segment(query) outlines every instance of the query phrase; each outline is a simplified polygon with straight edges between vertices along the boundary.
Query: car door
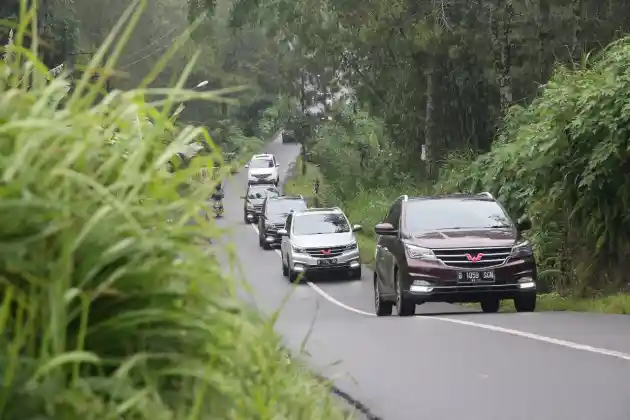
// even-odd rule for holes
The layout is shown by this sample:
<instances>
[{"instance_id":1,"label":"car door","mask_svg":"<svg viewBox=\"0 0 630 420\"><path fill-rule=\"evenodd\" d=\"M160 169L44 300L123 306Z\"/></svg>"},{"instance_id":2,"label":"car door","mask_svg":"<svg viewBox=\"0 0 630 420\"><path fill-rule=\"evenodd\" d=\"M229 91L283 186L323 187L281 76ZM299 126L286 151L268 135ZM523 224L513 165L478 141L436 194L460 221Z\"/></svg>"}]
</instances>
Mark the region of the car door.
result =
<instances>
[{"instance_id":1,"label":"car door","mask_svg":"<svg viewBox=\"0 0 630 420\"><path fill-rule=\"evenodd\" d=\"M378 235L375 254L375 265L377 272L377 276L379 280L381 291L386 294L393 293L393 279L391 279L393 270L392 261L392 256L390 252L390 248L393 242L391 236ZM401 202L400 200L396 200L392 205L388 213L383 222L394 224L396 214Z\"/></svg>"},{"instance_id":2,"label":"car door","mask_svg":"<svg viewBox=\"0 0 630 420\"><path fill-rule=\"evenodd\" d=\"M382 254L382 274L380 274L382 285L382 291L386 293L394 293L394 268L396 263L395 250L397 246L398 236L394 235L390 236L381 236L380 246L381 245L380 251ZM402 198L398 198L393 204L385 221L391 224L395 229L399 229L399 222L402 209Z\"/></svg>"},{"instance_id":3,"label":"car door","mask_svg":"<svg viewBox=\"0 0 630 420\"><path fill-rule=\"evenodd\" d=\"M285 226L284 229L286 230L288 234L287 235L282 237L281 242L281 252L284 258L286 263L289 260L285 257L289 254L288 253L287 247L290 246L289 236L291 232L291 227L293 215L291 212L287 217L285 222Z\"/></svg>"},{"instance_id":4,"label":"car door","mask_svg":"<svg viewBox=\"0 0 630 420\"><path fill-rule=\"evenodd\" d=\"M268 195L263 201L261 213L261 215L259 216L258 225L260 239L264 237L265 230L266 210L268 198Z\"/></svg>"}]
</instances>

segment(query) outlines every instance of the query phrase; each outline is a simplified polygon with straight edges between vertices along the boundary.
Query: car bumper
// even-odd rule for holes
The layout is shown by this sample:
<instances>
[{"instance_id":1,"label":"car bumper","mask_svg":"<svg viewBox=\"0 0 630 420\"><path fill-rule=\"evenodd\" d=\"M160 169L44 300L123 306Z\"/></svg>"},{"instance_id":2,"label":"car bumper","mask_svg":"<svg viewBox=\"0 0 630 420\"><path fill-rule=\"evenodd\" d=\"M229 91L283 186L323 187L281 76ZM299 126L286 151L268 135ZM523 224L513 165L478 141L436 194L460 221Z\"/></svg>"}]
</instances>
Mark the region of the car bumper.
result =
<instances>
[{"instance_id":1,"label":"car bumper","mask_svg":"<svg viewBox=\"0 0 630 420\"><path fill-rule=\"evenodd\" d=\"M263 238L267 244L271 245L271 246L275 245L279 245L281 244L282 236L277 233L277 231L265 231L263 234Z\"/></svg>"},{"instance_id":2,"label":"car bumper","mask_svg":"<svg viewBox=\"0 0 630 420\"><path fill-rule=\"evenodd\" d=\"M293 254L291 258L291 269L296 272L313 272L336 271L342 271L358 269L361 267L359 249L348 251L336 257L336 263L327 265L319 265L318 262L321 258L316 258L306 254Z\"/></svg>"},{"instance_id":3,"label":"car bumper","mask_svg":"<svg viewBox=\"0 0 630 420\"><path fill-rule=\"evenodd\" d=\"M254 210L246 210L245 212L245 216L249 221L253 222L258 221L258 219L260 215L260 213Z\"/></svg>"},{"instance_id":4,"label":"car bumper","mask_svg":"<svg viewBox=\"0 0 630 420\"><path fill-rule=\"evenodd\" d=\"M523 295L529 295L538 293L535 281L531 279L524 279L526 280L518 283L496 284L472 285L441 286L411 285L409 290L404 293L406 298L420 303L425 302L444 302L455 303L478 302L488 298L509 299L513 299Z\"/></svg>"}]
</instances>

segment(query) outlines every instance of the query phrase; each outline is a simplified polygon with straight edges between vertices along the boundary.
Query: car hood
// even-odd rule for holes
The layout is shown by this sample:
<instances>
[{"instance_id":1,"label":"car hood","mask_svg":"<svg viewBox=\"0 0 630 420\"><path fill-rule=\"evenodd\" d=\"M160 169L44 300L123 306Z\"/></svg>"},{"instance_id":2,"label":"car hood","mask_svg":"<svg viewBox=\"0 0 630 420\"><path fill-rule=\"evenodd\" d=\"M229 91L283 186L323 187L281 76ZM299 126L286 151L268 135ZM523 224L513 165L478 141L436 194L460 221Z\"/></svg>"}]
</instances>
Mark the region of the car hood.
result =
<instances>
[{"instance_id":1,"label":"car hood","mask_svg":"<svg viewBox=\"0 0 630 420\"><path fill-rule=\"evenodd\" d=\"M248 202L254 205L258 205L263 203L264 199L264 197L260 198L252 198L248 199Z\"/></svg>"},{"instance_id":2,"label":"car hood","mask_svg":"<svg viewBox=\"0 0 630 420\"><path fill-rule=\"evenodd\" d=\"M274 173L275 169L276 168L262 168L258 169L250 169L249 172L250 175L269 175Z\"/></svg>"},{"instance_id":3,"label":"car hood","mask_svg":"<svg viewBox=\"0 0 630 420\"><path fill-rule=\"evenodd\" d=\"M346 233L323 234L309 235L304 235L294 236L292 241L294 246L306 248L313 247L330 247L346 245L354 241L354 234L350 232Z\"/></svg>"},{"instance_id":4,"label":"car hood","mask_svg":"<svg viewBox=\"0 0 630 420\"><path fill-rule=\"evenodd\" d=\"M515 229L509 228L486 228L484 229L462 229L429 231L417 232L409 235L406 241L422 247L439 249L440 248L464 248L513 246L516 242L517 236Z\"/></svg>"}]
</instances>

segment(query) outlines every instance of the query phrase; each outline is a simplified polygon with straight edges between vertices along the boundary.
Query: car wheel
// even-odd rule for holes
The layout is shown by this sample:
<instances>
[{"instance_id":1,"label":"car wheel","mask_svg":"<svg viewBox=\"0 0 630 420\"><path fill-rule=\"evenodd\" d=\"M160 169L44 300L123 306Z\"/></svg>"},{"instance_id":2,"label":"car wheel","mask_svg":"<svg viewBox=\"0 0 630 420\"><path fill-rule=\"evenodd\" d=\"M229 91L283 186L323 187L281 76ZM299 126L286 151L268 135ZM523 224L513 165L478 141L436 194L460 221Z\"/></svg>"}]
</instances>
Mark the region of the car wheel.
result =
<instances>
[{"instance_id":1,"label":"car wheel","mask_svg":"<svg viewBox=\"0 0 630 420\"><path fill-rule=\"evenodd\" d=\"M259 238L259 247L263 248L264 250L264 242L262 237L260 235Z\"/></svg>"},{"instance_id":2,"label":"car wheel","mask_svg":"<svg viewBox=\"0 0 630 420\"><path fill-rule=\"evenodd\" d=\"M395 284L396 282L396 305L398 316L404 317L411 316L415 314L415 303L405 298L402 288L402 274L397 269Z\"/></svg>"},{"instance_id":3,"label":"car wheel","mask_svg":"<svg viewBox=\"0 0 630 420\"><path fill-rule=\"evenodd\" d=\"M268 243L263 239L261 239L261 245L264 250L270 250L272 249L270 244Z\"/></svg>"},{"instance_id":4,"label":"car wheel","mask_svg":"<svg viewBox=\"0 0 630 420\"><path fill-rule=\"evenodd\" d=\"M289 275L289 269L284 260L284 257L281 257L282 263L282 272L283 276L288 277Z\"/></svg>"},{"instance_id":5,"label":"car wheel","mask_svg":"<svg viewBox=\"0 0 630 420\"><path fill-rule=\"evenodd\" d=\"M536 301L537 297L536 294L525 294L520 296L519 296L514 299L514 305L517 312L531 312L535 311L536 305Z\"/></svg>"},{"instance_id":6,"label":"car wheel","mask_svg":"<svg viewBox=\"0 0 630 420\"><path fill-rule=\"evenodd\" d=\"M374 285L374 296L375 312L376 316L391 316L393 309L393 303L391 302L385 301L382 299L378 285L378 281L376 273L374 275L373 287Z\"/></svg>"},{"instance_id":7,"label":"car wheel","mask_svg":"<svg viewBox=\"0 0 630 420\"><path fill-rule=\"evenodd\" d=\"M359 268L350 271L350 279L353 280L360 280L362 277L362 272L361 268Z\"/></svg>"},{"instance_id":8,"label":"car wheel","mask_svg":"<svg viewBox=\"0 0 630 420\"><path fill-rule=\"evenodd\" d=\"M495 313L499 311L500 305L500 299L496 298L488 298L480 302L482 310L485 313Z\"/></svg>"}]
</instances>

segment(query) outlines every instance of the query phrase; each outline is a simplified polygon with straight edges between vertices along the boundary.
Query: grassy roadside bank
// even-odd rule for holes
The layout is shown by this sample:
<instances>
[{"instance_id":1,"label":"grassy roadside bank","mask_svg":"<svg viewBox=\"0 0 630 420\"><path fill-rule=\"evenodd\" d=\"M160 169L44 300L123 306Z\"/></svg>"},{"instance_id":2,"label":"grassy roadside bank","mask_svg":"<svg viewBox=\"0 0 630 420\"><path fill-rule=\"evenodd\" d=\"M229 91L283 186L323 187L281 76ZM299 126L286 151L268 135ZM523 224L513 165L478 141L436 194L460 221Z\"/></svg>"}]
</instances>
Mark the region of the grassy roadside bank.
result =
<instances>
[{"instance_id":1,"label":"grassy roadside bank","mask_svg":"<svg viewBox=\"0 0 630 420\"><path fill-rule=\"evenodd\" d=\"M73 86L63 75L48 81L46 66L35 60L38 52L11 45L11 55L0 62L0 124L2 131L0 153L1 241L0 266L0 371L4 372L0 400L0 418L9 420L29 418L79 420L106 419L162 420L271 419L343 420L348 417L331 392L331 385L315 378L298 356L290 362L271 320L265 320L236 294L236 281L221 270L219 252L206 242L225 233L213 221L203 218L207 198L214 190L212 183L196 183L182 195L182 185L192 183L207 158L213 162L223 159L204 126L175 126L167 105L158 109L144 98L162 96L168 104L190 99L209 100L216 94L179 89L137 89L103 92L102 80L91 82L89 77ZM204 139L213 153L171 172L166 163L189 146ZM113 35L97 53L85 72L114 73L113 62L98 62L106 51L121 51L127 39ZM124 18L136 23L143 10L133 3ZM21 40L30 22L22 22L16 40ZM186 71L177 86L185 86ZM228 167L222 167L220 175L227 176Z\"/></svg>"},{"instance_id":2,"label":"grassy roadside bank","mask_svg":"<svg viewBox=\"0 0 630 420\"><path fill-rule=\"evenodd\" d=\"M400 194L392 192L388 198L385 192L360 192L356 198L347 203L341 203L335 197L331 189L327 187L326 182L317 166L309 163L306 175L296 174L287 183L285 188L288 194L301 194L313 202L313 195L312 191L313 183L317 177L320 181L320 191L319 198L321 206L339 206L345 210L351 223L361 223L365 229L358 235L363 263L372 267L375 248L375 238L373 227L387 211L389 203ZM568 296L562 296L557 293L540 294L537 305L537 311L571 311L619 314L630 314L630 295L621 293L612 295L592 298L580 298ZM511 301L503 301L501 310L505 312L513 312L514 308ZM476 308L478 304L465 304ZM373 201L369 198L373 194ZM299 162L295 165L299 168Z\"/></svg>"}]
</instances>

